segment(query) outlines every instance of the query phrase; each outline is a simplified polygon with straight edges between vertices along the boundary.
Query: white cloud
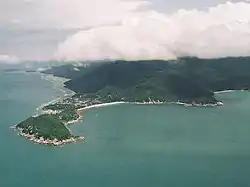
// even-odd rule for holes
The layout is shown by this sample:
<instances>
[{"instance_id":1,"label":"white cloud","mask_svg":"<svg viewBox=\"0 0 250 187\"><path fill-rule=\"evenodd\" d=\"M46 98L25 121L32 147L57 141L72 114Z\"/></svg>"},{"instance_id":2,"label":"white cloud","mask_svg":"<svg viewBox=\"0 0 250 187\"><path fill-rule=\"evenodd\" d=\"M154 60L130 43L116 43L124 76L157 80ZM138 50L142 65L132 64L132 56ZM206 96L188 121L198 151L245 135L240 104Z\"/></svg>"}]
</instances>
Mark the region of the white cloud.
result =
<instances>
[{"instance_id":1,"label":"white cloud","mask_svg":"<svg viewBox=\"0 0 250 187\"><path fill-rule=\"evenodd\" d=\"M151 4L147 1L135 0L56 0L0 0L0 54L11 54L19 57L23 60L44 60L53 58L53 54L59 43L60 43L77 30L85 28L98 27L102 25L111 25L118 24L123 19L135 13L136 9L141 11Z\"/></svg>"},{"instance_id":2,"label":"white cloud","mask_svg":"<svg viewBox=\"0 0 250 187\"><path fill-rule=\"evenodd\" d=\"M237 3L228 2L208 9L207 11L199 11L195 9L191 10L180 10L172 15L168 15L149 10L133 14L124 19L121 25L117 25L93 28L85 31L81 31L70 37L60 45L55 55L57 59L70 60L85 60L108 59L125 59L129 60L146 59L172 59L178 56L183 56L188 55L206 58L230 56L245 56L250 55L250 4L241 2Z\"/></svg>"},{"instance_id":3,"label":"white cloud","mask_svg":"<svg viewBox=\"0 0 250 187\"><path fill-rule=\"evenodd\" d=\"M242 0L231 0L235 3L226 3L224 2L228 0L191 0L189 1L177 0L64 0L0 0L0 34L2 33L0 40L0 53L7 54L12 54L22 59L37 60L44 60L53 58L54 49L56 51L55 55L57 59L76 60L85 60L109 58L110 59L149 59L154 58L167 59L174 58L181 55L192 55L202 57L237 56L244 55L250 55L249 48L250 22L250 5L247 3L236 3ZM66 36L76 31L75 28L82 30L69 37L56 49L57 44L62 42ZM211 8L207 9L207 7L218 3L225 3ZM30 34L30 32L42 30L41 34ZM167 12L165 14L157 12L160 9ZM51 34L42 34L52 30ZM197 7L203 10L191 9ZM167 9L174 13L170 15ZM183 9L177 11L181 6ZM87 31L86 28L92 28Z\"/></svg>"},{"instance_id":4,"label":"white cloud","mask_svg":"<svg viewBox=\"0 0 250 187\"><path fill-rule=\"evenodd\" d=\"M0 8L1 12L0 19L0 23L5 23L5 25L14 25L18 24L19 28L21 23L23 28L50 28L63 29L78 28L91 27L100 25L111 24L118 21L127 16L130 12L135 10L139 7L145 6L151 4L147 1L135 0L68 0L9 0L2 0L0 3ZM15 21L12 20L18 20L18 23Z\"/></svg>"},{"instance_id":5,"label":"white cloud","mask_svg":"<svg viewBox=\"0 0 250 187\"><path fill-rule=\"evenodd\" d=\"M18 57L6 55L7 54L0 54L0 64L17 64L21 61L20 60Z\"/></svg>"}]
</instances>

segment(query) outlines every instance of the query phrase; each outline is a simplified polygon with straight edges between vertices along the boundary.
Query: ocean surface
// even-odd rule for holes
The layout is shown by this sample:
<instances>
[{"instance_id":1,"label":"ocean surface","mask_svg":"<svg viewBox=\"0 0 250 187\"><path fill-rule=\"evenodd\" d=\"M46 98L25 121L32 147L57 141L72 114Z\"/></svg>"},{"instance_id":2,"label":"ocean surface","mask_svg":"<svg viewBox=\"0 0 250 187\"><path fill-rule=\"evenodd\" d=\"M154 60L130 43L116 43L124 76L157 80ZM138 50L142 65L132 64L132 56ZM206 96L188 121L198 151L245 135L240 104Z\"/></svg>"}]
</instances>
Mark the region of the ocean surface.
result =
<instances>
[{"instance_id":1,"label":"ocean surface","mask_svg":"<svg viewBox=\"0 0 250 187\"><path fill-rule=\"evenodd\" d=\"M61 147L53 147L35 144L17 135L10 127L15 124L36 113L36 109L43 104L71 92L63 90L59 80L51 81L41 78L41 75L34 73L15 72L7 73L0 71L0 145L1 149L0 156L0 187L75 187L83 186L92 187L167 187L243 187L250 186L250 92L241 92L221 93L216 96L226 104L222 107L216 108L187 108L175 105L149 106L142 106L125 104L100 108L94 108L84 111L84 122L72 125L71 128L76 135L82 135L86 137L86 141L71 144Z\"/></svg>"}]
</instances>

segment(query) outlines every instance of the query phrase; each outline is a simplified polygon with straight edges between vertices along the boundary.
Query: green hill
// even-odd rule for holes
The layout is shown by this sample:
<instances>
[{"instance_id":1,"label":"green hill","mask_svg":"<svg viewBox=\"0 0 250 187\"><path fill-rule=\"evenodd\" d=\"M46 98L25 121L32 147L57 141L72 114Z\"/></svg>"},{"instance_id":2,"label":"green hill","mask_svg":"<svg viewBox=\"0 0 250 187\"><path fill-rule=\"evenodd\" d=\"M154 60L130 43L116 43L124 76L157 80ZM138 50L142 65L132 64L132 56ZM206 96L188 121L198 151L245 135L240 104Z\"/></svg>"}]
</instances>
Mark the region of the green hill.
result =
<instances>
[{"instance_id":1,"label":"green hill","mask_svg":"<svg viewBox=\"0 0 250 187\"><path fill-rule=\"evenodd\" d=\"M37 117L31 117L24 121L18 124L16 127L22 129L22 132L26 134L34 135L35 137L39 139L40 137L51 140L57 139L58 140L65 140L70 138L73 137L73 136L69 130L55 115L51 115L45 114L46 115L41 115Z\"/></svg>"},{"instance_id":2,"label":"green hill","mask_svg":"<svg viewBox=\"0 0 250 187\"><path fill-rule=\"evenodd\" d=\"M175 101L179 100L184 102L213 103L217 102L214 96L214 92L229 89L243 89L248 90L250 87L250 58L248 57L212 59L201 59L189 57L186 58L182 58L176 61L164 61L160 60L140 61L123 61L105 62L80 68L76 73L69 72L67 69L73 68L69 65L62 67L52 68L49 73L69 78L71 80L65 83L65 86L79 94L89 94L98 96L104 98L109 98L108 101L116 101L120 100L131 101L144 101L150 98L152 99L164 101ZM59 74L59 69L61 73Z\"/></svg>"}]
</instances>

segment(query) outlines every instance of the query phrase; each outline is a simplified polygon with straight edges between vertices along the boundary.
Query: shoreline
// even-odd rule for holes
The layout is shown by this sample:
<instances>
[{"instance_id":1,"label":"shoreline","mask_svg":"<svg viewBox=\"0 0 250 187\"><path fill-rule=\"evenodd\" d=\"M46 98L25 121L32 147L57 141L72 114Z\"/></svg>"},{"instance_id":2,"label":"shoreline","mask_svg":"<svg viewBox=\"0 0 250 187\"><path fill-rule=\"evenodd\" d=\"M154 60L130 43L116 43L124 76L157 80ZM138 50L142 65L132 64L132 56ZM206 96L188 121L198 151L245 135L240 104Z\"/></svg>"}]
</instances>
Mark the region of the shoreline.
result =
<instances>
[{"instance_id":1,"label":"shoreline","mask_svg":"<svg viewBox=\"0 0 250 187\"><path fill-rule=\"evenodd\" d=\"M153 101L147 102L130 102L119 101L115 102L105 103L100 104L96 104L77 109L76 110L79 117L75 120L70 121L65 123L66 122L63 122L64 126L72 133L69 127L68 126L82 121L83 120L83 116L82 111L94 108L98 108L103 107L117 105L125 104L142 105L161 105L170 104L181 105L187 107L216 107L221 106L224 104L222 102L218 102L214 104L201 104L193 102L194 103L186 103L178 101L174 102L164 102L156 101L158 102ZM19 135L35 143L46 145L58 146L62 145L79 141L85 140L85 137L81 136L74 138L74 137L60 141L55 139L53 140L41 138L37 138L33 135L23 133L21 129L17 128L16 125L11 127L13 130L17 131Z\"/></svg>"},{"instance_id":2,"label":"shoreline","mask_svg":"<svg viewBox=\"0 0 250 187\"><path fill-rule=\"evenodd\" d=\"M102 107L115 105L124 104L129 104L130 102L117 101L117 102L104 103L91 105L92 106L88 106L78 109L79 112L81 112L81 111L93 108L98 108Z\"/></svg>"},{"instance_id":3,"label":"shoreline","mask_svg":"<svg viewBox=\"0 0 250 187\"><path fill-rule=\"evenodd\" d=\"M15 127L12 127L14 130L18 132L18 136L19 135L26 138L27 139L35 143L45 145L59 146L62 145L75 142L80 141L86 140L84 139L86 138L82 136L76 137L78 138L73 137L69 138L70 139L60 140L55 139L53 140L41 138L36 138L34 135L26 134L22 132L21 133L22 129L19 129Z\"/></svg>"},{"instance_id":4,"label":"shoreline","mask_svg":"<svg viewBox=\"0 0 250 187\"><path fill-rule=\"evenodd\" d=\"M244 92L244 91L248 91L249 90L245 90L241 89L242 90L227 90L217 91L213 93L215 94L228 93L239 91Z\"/></svg>"},{"instance_id":5,"label":"shoreline","mask_svg":"<svg viewBox=\"0 0 250 187\"><path fill-rule=\"evenodd\" d=\"M217 103L213 104L209 103L205 104L198 103L192 102L194 103L187 103L178 101L160 102L130 102L120 101L116 101L114 102L106 103L96 104L78 109L77 110L81 112L81 111L93 108L96 108L108 106L120 104L134 104L141 105L166 104L173 104L186 106L193 107L191 106L209 107L214 106L214 107L223 105L223 102L219 101ZM36 111L41 111L41 109L47 105L49 105L57 102L66 97L72 95L70 94L66 94L66 95L59 97L56 98L52 100L42 104L38 107L37 106ZM225 90L221 91L217 91L213 93L215 94L228 93L238 91L248 91L246 90Z\"/></svg>"},{"instance_id":6,"label":"shoreline","mask_svg":"<svg viewBox=\"0 0 250 187\"><path fill-rule=\"evenodd\" d=\"M224 105L224 103L220 101L219 101L215 103L209 103L205 104L193 102L191 103L180 102L178 101L176 102L171 102L171 104L181 105L187 107L219 107Z\"/></svg>"},{"instance_id":7,"label":"shoreline","mask_svg":"<svg viewBox=\"0 0 250 187\"><path fill-rule=\"evenodd\" d=\"M186 107L216 107L223 106L223 102L209 103L205 104L193 102L187 103L179 101L168 101L164 102L160 101L156 101L152 100L149 97L149 101L136 102L132 102L118 101L105 103L95 104L87 106L77 109L75 109L78 115L77 119L66 122L61 121L64 125L70 132L72 134L71 129L70 131L69 125L70 125L81 122L83 119L83 115L82 111L94 108L106 107L108 106L125 104L142 105L160 105L171 104L180 105ZM74 96L75 92L69 89L64 87L65 89L64 91L61 86L58 86L59 84L63 86L63 82L61 78L57 79L57 77L53 75L54 76L49 77L49 76L40 72L42 78L47 81L51 82L55 82L59 83L52 86L57 86L59 90L63 92L63 95L43 104L36 108L37 113L36 116L37 116L41 115L44 111L42 108L46 106L57 102L61 100L64 98ZM27 139L39 144L58 146L69 143L75 142L81 140L85 140L85 137L81 136L77 137L72 136L72 138L67 139L59 141L60 140L52 140L41 138L37 138L33 135L22 133L22 129L18 129L15 124L15 126L14 127L10 127L12 128L17 131L18 131L19 135L24 137ZM222 91L214 92L214 94L224 93L238 91L246 91L244 90L224 90Z\"/></svg>"},{"instance_id":8,"label":"shoreline","mask_svg":"<svg viewBox=\"0 0 250 187\"><path fill-rule=\"evenodd\" d=\"M66 127L69 128L66 126L70 125L80 122L83 120L83 115L81 113L81 109L77 109L76 111L78 115L78 118L74 120L70 121L69 121L66 123L65 124Z\"/></svg>"},{"instance_id":9,"label":"shoreline","mask_svg":"<svg viewBox=\"0 0 250 187\"><path fill-rule=\"evenodd\" d=\"M54 99L47 102L43 103L38 107L36 109L37 112L41 112L43 107L47 106L48 105L53 104L61 100L66 97L72 96L76 93L74 91L69 89L65 87L64 82L68 80L70 80L69 79L52 75L41 73L43 72L37 71L40 74L41 78L42 79L52 84L53 87L56 88L63 93L62 96L59 96Z\"/></svg>"}]
</instances>

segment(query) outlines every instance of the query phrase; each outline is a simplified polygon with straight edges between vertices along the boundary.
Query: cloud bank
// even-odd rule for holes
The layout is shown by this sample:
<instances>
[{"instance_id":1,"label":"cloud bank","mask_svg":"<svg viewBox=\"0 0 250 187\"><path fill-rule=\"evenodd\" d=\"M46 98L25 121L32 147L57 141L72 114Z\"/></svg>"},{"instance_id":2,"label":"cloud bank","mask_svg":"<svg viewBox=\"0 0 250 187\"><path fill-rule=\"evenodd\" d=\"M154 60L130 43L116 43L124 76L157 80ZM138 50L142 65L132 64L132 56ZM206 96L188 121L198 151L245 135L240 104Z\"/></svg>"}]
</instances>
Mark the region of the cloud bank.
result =
<instances>
[{"instance_id":1,"label":"cloud bank","mask_svg":"<svg viewBox=\"0 0 250 187\"><path fill-rule=\"evenodd\" d=\"M121 20L129 15L133 11L137 10L150 5L149 1L137 0L67 0L0 0L0 8L1 12L0 19L0 23L9 27L27 28L38 29L71 29L91 27L109 24L113 24Z\"/></svg>"},{"instance_id":2,"label":"cloud bank","mask_svg":"<svg viewBox=\"0 0 250 187\"><path fill-rule=\"evenodd\" d=\"M183 56L196 56L202 58L213 58L229 56L250 56L250 4L246 2L229 2L208 9L205 11L200 11L195 9L191 10L180 10L171 15L160 13L150 9L133 12L129 14L123 15L120 24L116 24L105 26L94 27L91 29L80 31L66 39L67 40L60 44L55 54L55 58L59 60L84 60L123 59L127 60L150 59L174 59ZM137 2L137 5L133 5L131 10L135 10L141 2Z\"/></svg>"}]
</instances>

